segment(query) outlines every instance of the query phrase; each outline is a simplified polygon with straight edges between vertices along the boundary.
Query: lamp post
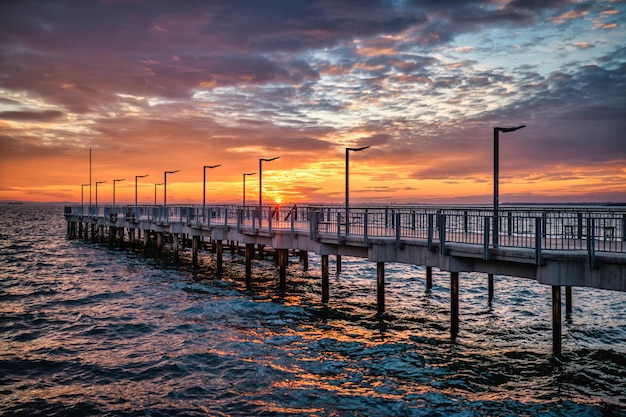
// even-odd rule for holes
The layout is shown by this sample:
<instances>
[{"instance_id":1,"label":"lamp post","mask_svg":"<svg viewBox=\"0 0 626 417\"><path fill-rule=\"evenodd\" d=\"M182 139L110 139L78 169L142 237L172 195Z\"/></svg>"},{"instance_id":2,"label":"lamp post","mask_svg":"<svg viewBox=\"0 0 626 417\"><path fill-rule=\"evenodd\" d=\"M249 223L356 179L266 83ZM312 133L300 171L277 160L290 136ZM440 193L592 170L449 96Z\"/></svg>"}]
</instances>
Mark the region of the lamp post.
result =
<instances>
[{"instance_id":1,"label":"lamp post","mask_svg":"<svg viewBox=\"0 0 626 417\"><path fill-rule=\"evenodd\" d=\"M243 205L245 208L246 204L246 176L249 176L257 174L254 172L252 173L244 173L243 176Z\"/></svg>"},{"instance_id":2,"label":"lamp post","mask_svg":"<svg viewBox=\"0 0 626 417\"><path fill-rule=\"evenodd\" d=\"M218 165L206 166L206 164L203 168L203 216L204 214L206 202L206 172L207 168L210 169L216 168L222 165Z\"/></svg>"},{"instance_id":3,"label":"lamp post","mask_svg":"<svg viewBox=\"0 0 626 417\"><path fill-rule=\"evenodd\" d=\"M114 179L113 182L113 206L115 206L115 201L116 203L115 196L115 186L116 182L120 182L126 180L124 179Z\"/></svg>"},{"instance_id":4,"label":"lamp post","mask_svg":"<svg viewBox=\"0 0 626 417\"><path fill-rule=\"evenodd\" d=\"M355 152L364 150L369 148L371 146L364 146L366 147L352 148L348 148L350 147L345 148L345 165L346 163L345 172L345 217L346 231L346 235L349 234L349 151L353 151Z\"/></svg>"},{"instance_id":5,"label":"lamp post","mask_svg":"<svg viewBox=\"0 0 626 417\"><path fill-rule=\"evenodd\" d=\"M172 171L164 171L164 184L163 182L164 188L164 208L166 208L167 201L166 198L167 180L167 174L173 174L179 172L179 170L176 170Z\"/></svg>"},{"instance_id":6,"label":"lamp post","mask_svg":"<svg viewBox=\"0 0 626 417\"><path fill-rule=\"evenodd\" d=\"M275 157L273 158L260 158L259 161L259 212L260 210L259 226L263 225L262 224L262 170L262 162L269 162L281 158L279 157Z\"/></svg>"},{"instance_id":7,"label":"lamp post","mask_svg":"<svg viewBox=\"0 0 626 417\"><path fill-rule=\"evenodd\" d=\"M138 205L138 178L144 178L148 176L148 174L144 175L136 175L135 178L135 207L139 206Z\"/></svg>"},{"instance_id":8,"label":"lamp post","mask_svg":"<svg viewBox=\"0 0 626 417\"><path fill-rule=\"evenodd\" d=\"M105 181L96 181L95 183L96 187L95 194L95 200L96 210L99 211L98 208L98 184L102 184L107 182ZM98 214L97 212L96 215Z\"/></svg>"},{"instance_id":9,"label":"lamp post","mask_svg":"<svg viewBox=\"0 0 626 417\"><path fill-rule=\"evenodd\" d=\"M81 184L81 214L85 215L84 214L84 187L92 185L90 184Z\"/></svg>"},{"instance_id":10,"label":"lamp post","mask_svg":"<svg viewBox=\"0 0 626 417\"><path fill-rule=\"evenodd\" d=\"M154 186L154 204L156 207L157 203L157 186L159 185L163 185L163 183L155 183Z\"/></svg>"},{"instance_id":11,"label":"lamp post","mask_svg":"<svg viewBox=\"0 0 626 417\"><path fill-rule=\"evenodd\" d=\"M495 248L499 243L499 168L499 133L501 132L505 133L515 131L525 127L525 124L520 126L507 128L498 127L494 127L494 192L493 215L494 215L493 222L493 244Z\"/></svg>"}]
</instances>

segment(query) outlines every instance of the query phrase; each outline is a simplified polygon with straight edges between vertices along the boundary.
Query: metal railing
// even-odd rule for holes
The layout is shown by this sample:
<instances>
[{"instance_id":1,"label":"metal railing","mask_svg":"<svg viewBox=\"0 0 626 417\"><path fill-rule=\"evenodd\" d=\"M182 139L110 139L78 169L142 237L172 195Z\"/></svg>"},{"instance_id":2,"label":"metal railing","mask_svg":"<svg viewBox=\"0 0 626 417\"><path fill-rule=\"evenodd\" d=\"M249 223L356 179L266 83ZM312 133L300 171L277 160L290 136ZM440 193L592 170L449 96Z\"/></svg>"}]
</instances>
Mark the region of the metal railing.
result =
<instances>
[{"instance_id":1,"label":"metal railing","mask_svg":"<svg viewBox=\"0 0 626 417\"><path fill-rule=\"evenodd\" d=\"M359 206L351 208L346 219L345 207L325 205L313 206L265 206L215 205L151 206L72 206L64 208L66 216L75 216L91 219L101 218L110 221L124 220L134 223L147 221L159 224L180 223L199 228L210 228L216 226L236 227L238 231L251 231L271 234L274 230L308 231L312 239L336 239L339 244L348 239L362 239L364 245L368 245L371 238L393 238L398 245L406 239L422 239L428 241L428 246L445 251L445 244L451 242L484 246L486 255L491 247L509 247L534 249L540 253L544 250L603 252L624 253L626 248L626 207L514 207L500 208L500 215L494 220L493 211L487 207L415 206L369 207ZM498 239L494 245L494 221L498 222Z\"/></svg>"}]
</instances>

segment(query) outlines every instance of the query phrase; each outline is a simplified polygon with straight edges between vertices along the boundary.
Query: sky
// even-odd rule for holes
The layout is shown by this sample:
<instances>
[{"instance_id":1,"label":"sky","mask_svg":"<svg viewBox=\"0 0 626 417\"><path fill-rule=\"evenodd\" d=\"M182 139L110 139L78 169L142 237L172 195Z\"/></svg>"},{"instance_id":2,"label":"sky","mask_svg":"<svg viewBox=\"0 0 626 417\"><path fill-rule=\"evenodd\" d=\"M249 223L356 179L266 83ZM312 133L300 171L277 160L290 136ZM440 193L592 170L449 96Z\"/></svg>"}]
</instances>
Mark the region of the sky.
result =
<instances>
[{"instance_id":1,"label":"sky","mask_svg":"<svg viewBox=\"0 0 626 417\"><path fill-rule=\"evenodd\" d=\"M97 181L99 202L121 204L144 204L162 204L165 171L179 171L167 175L167 204L200 204L205 190L207 203L242 203L245 176L247 202L259 200L259 158L280 158L262 165L263 201L283 204L345 202L346 148L369 146L367 150L349 153L350 203L488 204L494 200L494 127L526 126L518 131L499 133L499 203L544 202L565 203L626 202L626 0L547 0L144 0L1 0L0 5L0 201L94 202Z\"/></svg>"}]
</instances>

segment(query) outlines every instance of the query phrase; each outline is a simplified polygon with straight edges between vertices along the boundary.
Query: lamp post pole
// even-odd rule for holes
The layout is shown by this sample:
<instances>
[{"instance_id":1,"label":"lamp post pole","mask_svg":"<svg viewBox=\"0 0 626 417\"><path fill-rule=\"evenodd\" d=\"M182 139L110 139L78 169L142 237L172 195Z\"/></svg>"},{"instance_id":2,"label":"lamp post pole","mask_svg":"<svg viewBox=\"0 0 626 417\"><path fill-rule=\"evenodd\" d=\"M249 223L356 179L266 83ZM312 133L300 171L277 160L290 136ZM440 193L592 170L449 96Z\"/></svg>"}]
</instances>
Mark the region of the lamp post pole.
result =
<instances>
[{"instance_id":1,"label":"lamp post pole","mask_svg":"<svg viewBox=\"0 0 626 417\"><path fill-rule=\"evenodd\" d=\"M259 212L260 212L259 225L261 228L262 224L262 171L262 162L269 162L281 158L279 157L275 157L273 158L260 158L259 161Z\"/></svg>"},{"instance_id":2,"label":"lamp post pole","mask_svg":"<svg viewBox=\"0 0 626 417\"><path fill-rule=\"evenodd\" d=\"M92 185L90 184L81 184L81 214L84 215L84 187Z\"/></svg>"},{"instance_id":3,"label":"lamp post pole","mask_svg":"<svg viewBox=\"0 0 626 417\"><path fill-rule=\"evenodd\" d=\"M173 174L179 172L179 170L176 170L172 171L164 171L164 184L163 182L164 188L164 208L166 208L167 204L166 196L167 188L167 174Z\"/></svg>"},{"instance_id":4,"label":"lamp post pole","mask_svg":"<svg viewBox=\"0 0 626 417\"><path fill-rule=\"evenodd\" d=\"M157 186L159 185L163 185L163 183L155 183L154 186L154 204L156 207L157 203Z\"/></svg>"},{"instance_id":5,"label":"lamp post pole","mask_svg":"<svg viewBox=\"0 0 626 417\"><path fill-rule=\"evenodd\" d=\"M345 172L345 215L346 235L350 234L349 233L349 151L353 151L355 152L364 150L369 148L371 146L364 146L366 147L352 148L348 148L350 147L345 148L345 165L346 163Z\"/></svg>"},{"instance_id":6,"label":"lamp post pole","mask_svg":"<svg viewBox=\"0 0 626 417\"><path fill-rule=\"evenodd\" d=\"M499 243L499 133L501 132L505 133L514 131L525 127L525 125L508 128L494 127L494 191L493 214L493 244L495 248Z\"/></svg>"},{"instance_id":7,"label":"lamp post pole","mask_svg":"<svg viewBox=\"0 0 626 417\"><path fill-rule=\"evenodd\" d=\"M257 174L253 172L254 173L244 173L243 176L243 194L242 192L243 198L243 205L245 208L246 204L246 176L249 176Z\"/></svg>"},{"instance_id":8,"label":"lamp post pole","mask_svg":"<svg viewBox=\"0 0 626 417\"><path fill-rule=\"evenodd\" d=\"M206 170L216 168L222 165L218 165L206 166L206 164L203 168L203 217L205 212L206 198Z\"/></svg>"},{"instance_id":9,"label":"lamp post pole","mask_svg":"<svg viewBox=\"0 0 626 417\"><path fill-rule=\"evenodd\" d=\"M148 174L144 175L136 175L135 178L135 207L139 206L138 205L138 178L144 178L148 176Z\"/></svg>"},{"instance_id":10,"label":"lamp post pole","mask_svg":"<svg viewBox=\"0 0 626 417\"><path fill-rule=\"evenodd\" d=\"M116 182L120 182L126 180L124 179L114 179L113 182L113 205L115 208L115 201L116 203L115 194L115 186Z\"/></svg>"},{"instance_id":11,"label":"lamp post pole","mask_svg":"<svg viewBox=\"0 0 626 417\"><path fill-rule=\"evenodd\" d=\"M96 181L95 183L96 187L95 194L95 198L96 212L97 210L96 217L99 213L98 204L98 184L102 184L107 182L105 181Z\"/></svg>"}]
</instances>

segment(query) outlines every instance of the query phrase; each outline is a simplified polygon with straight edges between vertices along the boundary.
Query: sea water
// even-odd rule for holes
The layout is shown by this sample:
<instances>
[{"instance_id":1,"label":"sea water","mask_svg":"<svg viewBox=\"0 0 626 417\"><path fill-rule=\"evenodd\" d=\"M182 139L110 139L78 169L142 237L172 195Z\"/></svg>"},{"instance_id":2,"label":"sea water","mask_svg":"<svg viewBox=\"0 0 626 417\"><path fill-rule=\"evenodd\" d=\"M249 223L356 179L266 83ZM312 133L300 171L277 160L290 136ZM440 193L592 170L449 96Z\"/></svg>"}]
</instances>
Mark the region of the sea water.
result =
<instances>
[{"instance_id":1,"label":"sea water","mask_svg":"<svg viewBox=\"0 0 626 417\"><path fill-rule=\"evenodd\" d=\"M386 314L376 314L376 264L362 259L343 257L339 275L331 257L330 302L321 304L321 258L309 253L309 271L304 272L297 256L290 259L286 294L279 293L277 269L271 260L253 260L253 285L246 287L243 257L225 250L223 279L216 279L214 255L201 251L199 269L193 269L187 252L179 266L165 260L143 259L139 253L116 250L89 241L67 239L62 206L28 205L0 205L0 415L57 416L433 416L626 416L626 293L575 287L573 291L573 313L563 319L563 355L552 356L551 288L527 279L495 275L495 299L489 304L486 274L464 273L460 274L460 333L454 342L449 338L450 274L435 270L432 289L426 292L424 267L386 263Z\"/></svg>"}]
</instances>

